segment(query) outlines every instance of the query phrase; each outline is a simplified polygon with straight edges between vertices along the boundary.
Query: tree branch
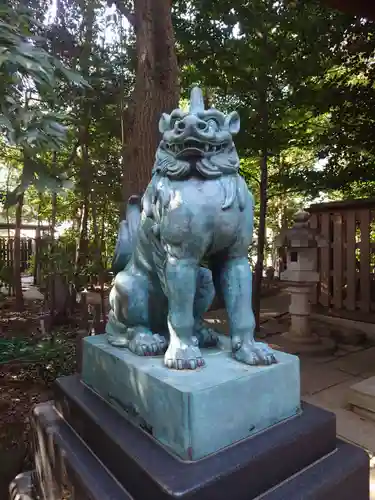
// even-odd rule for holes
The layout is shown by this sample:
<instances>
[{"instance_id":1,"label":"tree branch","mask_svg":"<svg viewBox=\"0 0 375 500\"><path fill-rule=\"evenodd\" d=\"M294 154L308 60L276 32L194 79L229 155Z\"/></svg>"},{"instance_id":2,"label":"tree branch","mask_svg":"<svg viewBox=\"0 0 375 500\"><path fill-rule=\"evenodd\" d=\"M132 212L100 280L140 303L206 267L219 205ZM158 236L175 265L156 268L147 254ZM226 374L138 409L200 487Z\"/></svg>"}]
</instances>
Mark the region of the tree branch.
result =
<instances>
[{"instance_id":1,"label":"tree branch","mask_svg":"<svg viewBox=\"0 0 375 500\"><path fill-rule=\"evenodd\" d=\"M107 0L107 3L110 8L113 4L114 4L120 13L126 17L128 21L134 29L136 27L135 14L135 13L131 11L131 9L125 6L123 2L123 0Z\"/></svg>"},{"instance_id":2,"label":"tree branch","mask_svg":"<svg viewBox=\"0 0 375 500\"><path fill-rule=\"evenodd\" d=\"M78 141L74 144L73 149L70 155L64 164L64 170L73 162L76 156L78 147L79 147L80 143L80 141Z\"/></svg>"}]
</instances>

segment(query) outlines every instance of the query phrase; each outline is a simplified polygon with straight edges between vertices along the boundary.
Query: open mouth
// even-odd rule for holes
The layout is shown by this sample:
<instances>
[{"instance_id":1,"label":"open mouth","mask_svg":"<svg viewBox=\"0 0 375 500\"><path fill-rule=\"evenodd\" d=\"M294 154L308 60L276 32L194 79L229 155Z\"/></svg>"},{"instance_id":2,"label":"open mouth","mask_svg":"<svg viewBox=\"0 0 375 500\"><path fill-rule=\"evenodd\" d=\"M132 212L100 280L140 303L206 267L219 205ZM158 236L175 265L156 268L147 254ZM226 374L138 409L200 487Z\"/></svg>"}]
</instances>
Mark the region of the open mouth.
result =
<instances>
[{"instance_id":1,"label":"open mouth","mask_svg":"<svg viewBox=\"0 0 375 500\"><path fill-rule=\"evenodd\" d=\"M187 139L180 143L166 143L165 146L167 150L177 155L187 155L185 154L201 155L207 153L216 153L224 150L228 143L211 144L207 142L202 142L198 140L192 139Z\"/></svg>"}]
</instances>

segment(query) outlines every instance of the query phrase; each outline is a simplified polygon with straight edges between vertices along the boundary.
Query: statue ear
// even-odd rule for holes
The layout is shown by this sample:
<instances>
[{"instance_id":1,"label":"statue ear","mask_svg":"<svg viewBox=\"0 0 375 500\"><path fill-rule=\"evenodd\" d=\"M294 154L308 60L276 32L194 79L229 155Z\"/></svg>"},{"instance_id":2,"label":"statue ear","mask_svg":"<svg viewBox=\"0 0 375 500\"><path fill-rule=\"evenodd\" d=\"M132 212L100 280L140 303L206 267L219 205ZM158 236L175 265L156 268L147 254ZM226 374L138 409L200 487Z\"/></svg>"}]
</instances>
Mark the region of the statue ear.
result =
<instances>
[{"instance_id":1,"label":"statue ear","mask_svg":"<svg viewBox=\"0 0 375 500\"><path fill-rule=\"evenodd\" d=\"M235 111L227 115L225 119L225 126L229 131L232 135L234 135L238 133L240 129L240 119L239 114Z\"/></svg>"},{"instance_id":2,"label":"statue ear","mask_svg":"<svg viewBox=\"0 0 375 500\"><path fill-rule=\"evenodd\" d=\"M170 124L171 118L170 120L170 115L163 113L159 121L159 130L162 134L167 130L170 128Z\"/></svg>"}]
</instances>

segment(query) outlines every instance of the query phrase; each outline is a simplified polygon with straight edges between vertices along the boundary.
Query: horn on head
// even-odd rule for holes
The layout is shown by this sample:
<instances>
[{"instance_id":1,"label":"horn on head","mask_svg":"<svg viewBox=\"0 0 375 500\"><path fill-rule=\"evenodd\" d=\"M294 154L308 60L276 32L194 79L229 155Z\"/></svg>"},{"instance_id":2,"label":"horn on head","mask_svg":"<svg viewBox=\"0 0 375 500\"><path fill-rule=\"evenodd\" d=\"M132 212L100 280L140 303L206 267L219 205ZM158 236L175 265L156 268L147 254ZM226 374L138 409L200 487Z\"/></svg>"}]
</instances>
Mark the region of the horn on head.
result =
<instances>
[{"instance_id":1,"label":"horn on head","mask_svg":"<svg viewBox=\"0 0 375 500\"><path fill-rule=\"evenodd\" d=\"M190 97L190 103L189 110L191 114L196 114L200 111L204 111L204 100L202 91L199 87L195 87L191 90Z\"/></svg>"}]
</instances>

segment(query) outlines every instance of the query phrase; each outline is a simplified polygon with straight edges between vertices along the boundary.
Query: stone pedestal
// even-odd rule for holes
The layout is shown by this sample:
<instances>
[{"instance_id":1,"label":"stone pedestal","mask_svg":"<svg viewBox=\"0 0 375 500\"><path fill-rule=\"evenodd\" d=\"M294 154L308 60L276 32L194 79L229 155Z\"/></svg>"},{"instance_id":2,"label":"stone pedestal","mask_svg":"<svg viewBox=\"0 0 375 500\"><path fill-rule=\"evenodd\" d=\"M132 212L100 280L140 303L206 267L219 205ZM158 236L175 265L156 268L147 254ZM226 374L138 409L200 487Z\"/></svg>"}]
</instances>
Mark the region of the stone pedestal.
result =
<instances>
[{"instance_id":1,"label":"stone pedestal","mask_svg":"<svg viewBox=\"0 0 375 500\"><path fill-rule=\"evenodd\" d=\"M184 460L198 460L236 442L248 437L297 414L300 410L300 387L299 358L279 351L275 353L278 362L269 366L248 366L233 359L229 350L229 337L221 337L219 348L201 350L207 365L199 370L176 371L165 368L162 357L149 358L136 356L126 349L121 349L111 346L104 335L88 337L84 339L82 381L91 388L127 418L150 432L164 446Z\"/></svg>"},{"instance_id":2,"label":"stone pedestal","mask_svg":"<svg viewBox=\"0 0 375 500\"><path fill-rule=\"evenodd\" d=\"M103 343L103 337L86 339L83 371L84 380L95 386L96 393L78 376L63 377L55 382L55 400L35 406L32 417L35 454L35 470L32 489L29 481L15 481L12 486L12 498L27 500L61 500L67 498L74 500L229 500L252 500L260 497L266 500L299 500L303 498L320 499L369 500L369 457L363 450L336 439L336 423L334 414L308 404L299 405L298 358L277 352L279 364L268 367L248 367L232 360L223 346L205 357L207 365L202 371L181 373L164 370L162 359L139 358ZM264 422L259 418L263 411Z\"/></svg>"},{"instance_id":3,"label":"stone pedestal","mask_svg":"<svg viewBox=\"0 0 375 500\"><path fill-rule=\"evenodd\" d=\"M43 467L37 464L39 495L43 500L62 500L62 484L74 500L166 500L170 499L195 500L251 500L260 497L266 500L297 500L310 498L316 500L369 500L369 458L363 450L337 440L334 414L304 403L299 414L205 458L194 462L183 461L165 449L149 433L131 423L115 409L83 384L78 376L59 378L55 388L55 401L38 405L33 414L36 456L42 459Z\"/></svg>"},{"instance_id":4,"label":"stone pedestal","mask_svg":"<svg viewBox=\"0 0 375 500\"><path fill-rule=\"evenodd\" d=\"M350 387L348 394L348 402L354 412L368 419L375 421L375 377L370 377Z\"/></svg>"},{"instance_id":5,"label":"stone pedestal","mask_svg":"<svg viewBox=\"0 0 375 500\"><path fill-rule=\"evenodd\" d=\"M293 352L298 352L298 354L304 354L319 355L332 353L335 349L335 343L332 339L324 337L319 337L316 333L311 330L311 307L310 303L311 287L311 283L299 283L289 283L286 290L290 293L291 300L289 309L291 322L289 331L283 334L284 341L283 345L288 349L288 343L290 343L289 349Z\"/></svg>"},{"instance_id":6,"label":"stone pedestal","mask_svg":"<svg viewBox=\"0 0 375 500\"><path fill-rule=\"evenodd\" d=\"M319 274L316 270L317 266L317 248L327 245L327 241L320 237L316 230L311 228L309 224L310 213L302 211L295 214L293 227L286 231L277 238L279 245L287 249L287 269L281 273L280 279L288 285L287 290L290 294L291 302L289 311L291 319L291 323L289 331L283 335L283 345L288 351L299 354L315 354L319 355L332 353L335 349L335 342L328 338L321 338L315 333L311 331L310 321L311 311L310 300L313 285L319 282Z\"/></svg>"}]
</instances>

